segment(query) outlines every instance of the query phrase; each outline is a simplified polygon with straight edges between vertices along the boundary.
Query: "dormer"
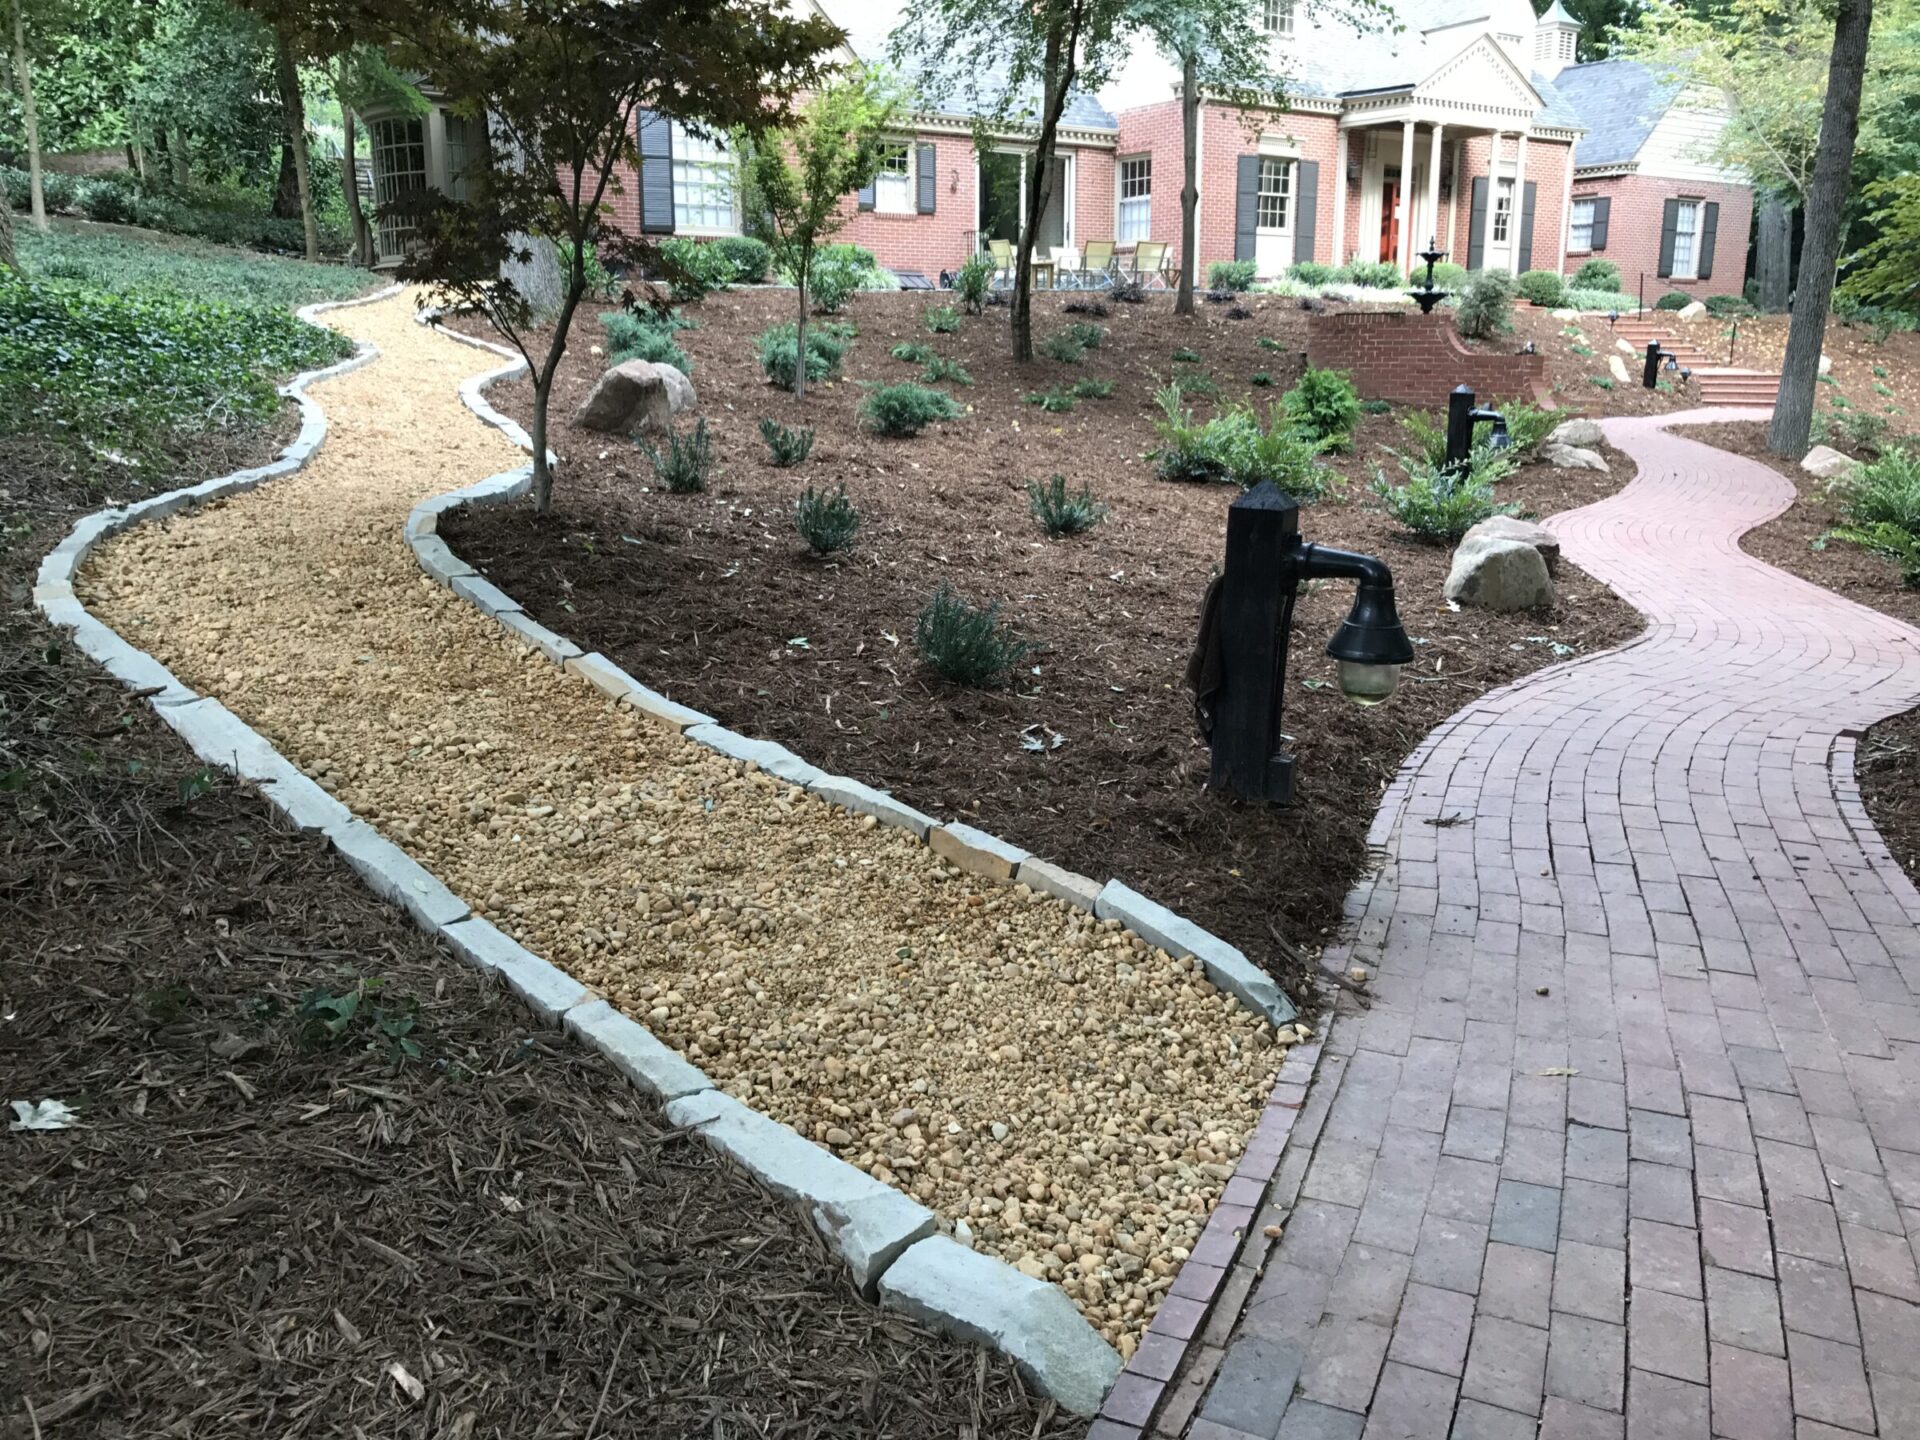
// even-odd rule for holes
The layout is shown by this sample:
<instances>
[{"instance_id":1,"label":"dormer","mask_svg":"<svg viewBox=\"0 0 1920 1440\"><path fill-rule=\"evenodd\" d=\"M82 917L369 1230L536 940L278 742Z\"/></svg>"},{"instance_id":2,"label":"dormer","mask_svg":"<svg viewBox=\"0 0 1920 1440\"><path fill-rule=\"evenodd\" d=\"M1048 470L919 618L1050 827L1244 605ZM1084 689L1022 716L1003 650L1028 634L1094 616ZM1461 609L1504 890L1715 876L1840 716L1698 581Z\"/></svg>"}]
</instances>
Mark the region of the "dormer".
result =
<instances>
[{"instance_id":1,"label":"dormer","mask_svg":"<svg viewBox=\"0 0 1920 1440\"><path fill-rule=\"evenodd\" d=\"M1256 0L1258 22L1262 31L1274 41L1283 42L1291 40L1295 31L1295 0Z\"/></svg>"},{"instance_id":2,"label":"dormer","mask_svg":"<svg viewBox=\"0 0 1920 1440\"><path fill-rule=\"evenodd\" d=\"M1553 0L1551 7L1536 20L1533 35L1533 69L1550 80L1575 63L1577 43L1582 26L1564 7L1560 0Z\"/></svg>"}]
</instances>

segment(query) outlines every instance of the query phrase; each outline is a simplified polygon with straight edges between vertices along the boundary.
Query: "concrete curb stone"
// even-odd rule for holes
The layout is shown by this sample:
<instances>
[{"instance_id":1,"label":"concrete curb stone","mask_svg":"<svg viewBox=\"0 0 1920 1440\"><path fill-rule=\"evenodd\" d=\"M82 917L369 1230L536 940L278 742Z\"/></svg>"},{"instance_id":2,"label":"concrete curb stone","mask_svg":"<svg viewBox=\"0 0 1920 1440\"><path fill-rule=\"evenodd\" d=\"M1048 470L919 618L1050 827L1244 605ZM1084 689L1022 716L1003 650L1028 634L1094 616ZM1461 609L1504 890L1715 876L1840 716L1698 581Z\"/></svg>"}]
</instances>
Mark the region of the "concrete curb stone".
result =
<instances>
[{"instance_id":1,"label":"concrete curb stone","mask_svg":"<svg viewBox=\"0 0 1920 1440\"><path fill-rule=\"evenodd\" d=\"M466 600L491 618L497 619L506 614L520 613L520 606L503 591L470 569L466 574L453 576L449 585L455 594Z\"/></svg>"},{"instance_id":2,"label":"concrete curb stone","mask_svg":"<svg viewBox=\"0 0 1920 1440\"><path fill-rule=\"evenodd\" d=\"M537 623L518 610L495 612L492 617L521 642L539 651L550 661L557 665L584 653L575 643ZM459 593L460 582L456 581L453 588Z\"/></svg>"},{"instance_id":3,"label":"concrete curb stone","mask_svg":"<svg viewBox=\"0 0 1920 1440\"><path fill-rule=\"evenodd\" d=\"M598 998L586 986L523 947L482 917L471 916L441 927L439 932L460 958L479 968L497 972L514 994L544 1021L557 1024L574 1008Z\"/></svg>"},{"instance_id":4,"label":"concrete curb stone","mask_svg":"<svg viewBox=\"0 0 1920 1440\"><path fill-rule=\"evenodd\" d=\"M1100 890L1094 913L1101 919L1116 919L1135 934L1174 955L1198 958L1212 983L1234 995L1243 1005L1278 1025L1290 1023L1296 1016L1295 1007L1270 976L1247 960L1240 951L1164 907L1113 879Z\"/></svg>"},{"instance_id":5,"label":"concrete curb stone","mask_svg":"<svg viewBox=\"0 0 1920 1440\"><path fill-rule=\"evenodd\" d=\"M844 776L823 774L808 787L823 799L857 813L872 816L881 823L907 830L923 843L938 822L931 817L898 800L890 794Z\"/></svg>"},{"instance_id":6,"label":"concrete curb stone","mask_svg":"<svg viewBox=\"0 0 1920 1440\"><path fill-rule=\"evenodd\" d=\"M956 821L937 826L929 833L928 842L933 851L962 870L991 879L1010 882L1021 865L1030 858L1029 852L964 823Z\"/></svg>"},{"instance_id":7,"label":"concrete curb stone","mask_svg":"<svg viewBox=\"0 0 1920 1440\"><path fill-rule=\"evenodd\" d=\"M1030 855L1020 862L1014 878L1016 882L1090 912L1095 910L1098 896L1102 888L1099 882Z\"/></svg>"},{"instance_id":8,"label":"concrete curb stone","mask_svg":"<svg viewBox=\"0 0 1920 1440\"><path fill-rule=\"evenodd\" d=\"M726 756L744 761L767 773L797 785L806 786L825 778L823 773L784 747L769 741L750 739L717 724L706 724L688 728L684 732L686 738Z\"/></svg>"},{"instance_id":9,"label":"concrete curb stone","mask_svg":"<svg viewBox=\"0 0 1920 1440\"><path fill-rule=\"evenodd\" d=\"M435 931L468 917L471 910L430 872L365 821L356 819L326 832L336 849L377 894L405 907L426 930Z\"/></svg>"},{"instance_id":10,"label":"concrete curb stone","mask_svg":"<svg viewBox=\"0 0 1920 1440\"><path fill-rule=\"evenodd\" d=\"M571 1007L562 1017L565 1028L607 1059L637 1087L663 1102L713 1089L713 1082L699 1069L603 998L591 998Z\"/></svg>"}]
</instances>

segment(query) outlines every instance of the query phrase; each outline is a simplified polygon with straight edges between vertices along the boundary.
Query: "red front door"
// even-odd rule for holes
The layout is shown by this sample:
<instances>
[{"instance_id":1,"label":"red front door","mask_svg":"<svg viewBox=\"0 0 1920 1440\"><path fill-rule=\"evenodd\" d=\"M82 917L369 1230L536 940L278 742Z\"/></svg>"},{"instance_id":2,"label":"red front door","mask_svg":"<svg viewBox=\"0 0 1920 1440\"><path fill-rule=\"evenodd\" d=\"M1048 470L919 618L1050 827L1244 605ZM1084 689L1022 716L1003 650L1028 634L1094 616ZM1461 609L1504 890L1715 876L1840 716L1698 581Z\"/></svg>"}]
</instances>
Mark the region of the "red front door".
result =
<instances>
[{"instance_id":1,"label":"red front door","mask_svg":"<svg viewBox=\"0 0 1920 1440\"><path fill-rule=\"evenodd\" d=\"M1386 262L1396 262L1398 257L1399 199L1399 181L1393 177L1383 180L1379 260Z\"/></svg>"}]
</instances>

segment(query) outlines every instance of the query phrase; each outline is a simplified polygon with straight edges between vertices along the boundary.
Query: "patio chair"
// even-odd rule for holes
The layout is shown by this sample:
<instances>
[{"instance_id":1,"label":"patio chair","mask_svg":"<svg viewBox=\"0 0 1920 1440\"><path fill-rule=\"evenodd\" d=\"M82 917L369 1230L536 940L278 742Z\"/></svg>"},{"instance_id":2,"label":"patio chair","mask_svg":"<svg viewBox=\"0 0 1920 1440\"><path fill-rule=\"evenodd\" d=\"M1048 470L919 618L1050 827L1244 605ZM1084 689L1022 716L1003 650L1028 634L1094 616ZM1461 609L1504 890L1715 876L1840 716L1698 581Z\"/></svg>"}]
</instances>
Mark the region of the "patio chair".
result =
<instances>
[{"instance_id":1,"label":"patio chair","mask_svg":"<svg viewBox=\"0 0 1920 1440\"><path fill-rule=\"evenodd\" d=\"M1004 239L988 239L987 248L995 268L993 283L997 285L1011 285L1014 277L1014 252L1012 242Z\"/></svg>"},{"instance_id":2,"label":"patio chair","mask_svg":"<svg viewBox=\"0 0 1920 1440\"><path fill-rule=\"evenodd\" d=\"M1111 283L1111 272L1113 266L1115 242L1111 240L1087 241L1083 252L1077 278L1082 288L1092 288Z\"/></svg>"},{"instance_id":3,"label":"patio chair","mask_svg":"<svg viewBox=\"0 0 1920 1440\"><path fill-rule=\"evenodd\" d=\"M1145 286L1156 283L1162 288L1167 288L1170 247L1169 242L1141 241L1135 245L1129 277Z\"/></svg>"}]
</instances>

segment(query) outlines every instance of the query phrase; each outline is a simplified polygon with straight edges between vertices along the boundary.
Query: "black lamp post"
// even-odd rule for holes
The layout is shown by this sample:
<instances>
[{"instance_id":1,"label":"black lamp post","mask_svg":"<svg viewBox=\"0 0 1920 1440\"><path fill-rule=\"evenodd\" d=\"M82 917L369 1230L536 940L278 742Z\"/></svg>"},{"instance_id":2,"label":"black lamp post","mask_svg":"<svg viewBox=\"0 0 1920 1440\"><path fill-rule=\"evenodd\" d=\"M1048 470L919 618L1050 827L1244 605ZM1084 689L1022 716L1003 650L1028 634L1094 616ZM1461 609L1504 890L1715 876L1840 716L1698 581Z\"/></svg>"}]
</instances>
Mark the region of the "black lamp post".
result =
<instances>
[{"instance_id":1,"label":"black lamp post","mask_svg":"<svg viewBox=\"0 0 1920 1440\"><path fill-rule=\"evenodd\" d=\"M1293 606L1301 580L1346 578L1359 581L1352 609L1327 644L1326 653L1337 660L1341 688L1353 701L1369 705L1381 702L1396 689L1399 669L1413 660L1413 648L1398 619L1390 570L1377 558L1302 541L1298 527L1298 502L1268 481L1244 493L1229 508L1225 565L1191 672L1212 751L1211 785L1246 798L1284 806L1291 801L1294 757L1281 749L1287 654Z\"/></svg>"},{"instance_id":2,"label":"black lamp post","mask_svg":"<svg viewBox=\"0 0 1920 1440\"><path fill-rule=\"evenodd\" d=\"M1475 391L1463 384L1450 391L1445 456L1442 469L1451 474L1457 474L1468 468L1473 445L1475 426L1484 423L1492 425L1490 444L1494 450L1506 450L1511 444L1506 419L1500 412L1475 406Z\"/></svg>"}]
</instances>

